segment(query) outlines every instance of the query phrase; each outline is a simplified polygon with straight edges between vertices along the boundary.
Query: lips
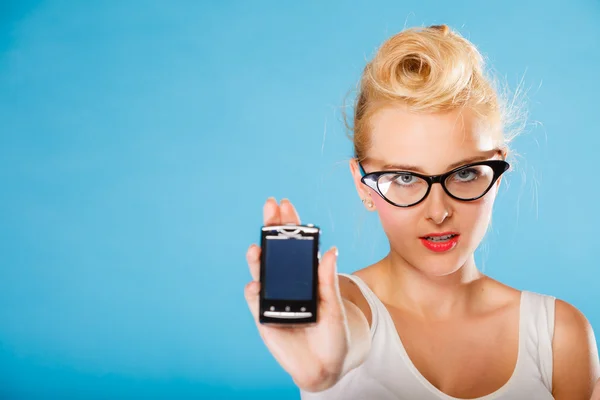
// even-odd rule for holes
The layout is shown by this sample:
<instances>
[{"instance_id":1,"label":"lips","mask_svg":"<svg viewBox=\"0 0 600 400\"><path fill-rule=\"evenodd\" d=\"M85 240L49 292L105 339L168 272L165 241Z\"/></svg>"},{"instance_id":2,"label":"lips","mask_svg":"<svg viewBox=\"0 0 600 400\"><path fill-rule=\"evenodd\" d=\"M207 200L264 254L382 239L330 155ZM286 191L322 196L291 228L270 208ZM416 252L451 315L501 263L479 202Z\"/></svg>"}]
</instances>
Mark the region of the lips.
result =
<instances>
[{"instance_id":1,"label":"lips","mask_svg":"<svg viewBox=\"0 0 600 400\"><path fill-rule=\"evenodd\" d=\"M437 236L437 235L432 236L428 236L422 237L425 239L437 242L442 242L450 239L456 236L456 234L448 234L446 235L441 235Z\"/></svg>"},{"instance_id":2,"label":"lips","mask_svg":"<svg viewBox=\"0 0 600 400\"><path fill-rule=\"evenodd\" d=\"M452 249L457 245L460 235L456 232L443 232L441 233L431 233L421 237L420 238L421 243L429 250L437 253L444 252L448 251Z\"/></svg>"}]
</instances>

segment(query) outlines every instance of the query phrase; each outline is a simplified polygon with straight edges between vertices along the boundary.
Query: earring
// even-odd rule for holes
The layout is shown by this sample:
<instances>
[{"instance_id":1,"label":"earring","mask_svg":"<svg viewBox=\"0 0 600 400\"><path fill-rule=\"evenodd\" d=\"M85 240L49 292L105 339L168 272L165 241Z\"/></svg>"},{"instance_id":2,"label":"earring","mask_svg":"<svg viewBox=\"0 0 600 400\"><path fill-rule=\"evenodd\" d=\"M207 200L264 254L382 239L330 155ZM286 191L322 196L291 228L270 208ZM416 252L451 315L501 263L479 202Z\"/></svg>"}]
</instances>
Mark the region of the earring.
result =
<instances>
[{"instance_id":1,"label":"earring","mask_svg":"<svg viewBox=\"0 0 600 400\"><path fill-rule=\"evenodd\" d=\"M374 205L372 201L368 201L367 203L365 199L363 197L362 202L364 205L365 203L366 202L366 206L369 208L372 208Z\"/></svg>"}]
</instances>

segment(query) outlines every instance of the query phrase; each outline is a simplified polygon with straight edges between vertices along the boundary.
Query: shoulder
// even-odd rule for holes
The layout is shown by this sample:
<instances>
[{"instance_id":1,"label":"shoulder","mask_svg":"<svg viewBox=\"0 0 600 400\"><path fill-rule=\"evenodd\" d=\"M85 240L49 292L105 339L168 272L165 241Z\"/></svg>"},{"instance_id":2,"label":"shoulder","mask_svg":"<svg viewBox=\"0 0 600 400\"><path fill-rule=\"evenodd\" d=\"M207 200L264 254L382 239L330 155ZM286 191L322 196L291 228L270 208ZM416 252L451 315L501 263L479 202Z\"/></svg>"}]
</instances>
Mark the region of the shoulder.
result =
<instances>
[{"instance_id":1,"label":"shoulder","mask_svg":"<svg viewBox=\"0 0 600 400\"><path fill-rule=\"evenodd\" d=\"M592 329L590 323L582 312L574 306L565 301L556 298L555 305L555 338L560 342L554 342L557 344L567 344L570 340L579 338L580 339L586 338L592 333Z\"/></svg>"},{"instance_id":2,"label":"shoulder","mask_svg":"<svg viewBox=\"0 0 600 400\"><path fill-rule=\"evenodd\" d=\"M492 312L505 309L519 309L522 291L507 285L492 278L484 274L482 278L477 282L474 291L478 293L478 305L481 309L481 311Z\"/></svg>"},{"instance_id":3,"label":"shoulder","mask_svg":"<svg viewBox=\"0 0 600 400\"><path fill-rule=\"evenodd\" d=\"M339 284L341 297L354 303L359 302L364 299L364 295L360 287L355 280L356 277L361 278L356 273L352 274L339 274Z\"/></svg>"},{"instance_id":4,"label":"shoulder","mask_svg":"<svg viewBox=\"0 0 600 400\"><path fill-rule=\"evenodd\" d=\"M593 330L589 322L582 312L572 305L560 299L555 300L555 322L552 346L553 350L553 395L558 399L570 399L589 398L595 381L600 373L599 368L597 346Z\"/></svg>"},{"instance_id":5,"label":"shoulder","mask_svg":"<svg viewBox=\"0 0 600 400\"><path fill-rule=\"evenodd\" d=\"M355 281L346 275L339 275L339 285L342 298L354 304L362 311L370 325L372 321L372 309L363 291ZM349 276L357 278L367 286L369 286L371 271L371 267L367 267L357 271Z\"/></svg>"}]
</instances>

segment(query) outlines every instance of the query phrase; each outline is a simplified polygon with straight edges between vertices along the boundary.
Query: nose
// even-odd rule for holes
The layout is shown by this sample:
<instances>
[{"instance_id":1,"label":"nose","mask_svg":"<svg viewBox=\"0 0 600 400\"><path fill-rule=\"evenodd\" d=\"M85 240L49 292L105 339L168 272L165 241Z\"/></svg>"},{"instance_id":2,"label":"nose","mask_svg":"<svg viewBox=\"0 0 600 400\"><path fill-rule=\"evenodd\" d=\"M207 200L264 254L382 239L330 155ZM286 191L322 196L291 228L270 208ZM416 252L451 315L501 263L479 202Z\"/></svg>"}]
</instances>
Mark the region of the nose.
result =
<instances>
[{"instance_id":1,"label":"nose","mask_svg":"<svg viewBox=\"0 0 600 400\"><path fill-rule=\"evenodd\" d=\"M430 192L425 201L426 218L438 225L442 224L445 220L451 216L450 199L443 189L440 184L434 184L431 188Z\"/></svg>"}]
</instances>

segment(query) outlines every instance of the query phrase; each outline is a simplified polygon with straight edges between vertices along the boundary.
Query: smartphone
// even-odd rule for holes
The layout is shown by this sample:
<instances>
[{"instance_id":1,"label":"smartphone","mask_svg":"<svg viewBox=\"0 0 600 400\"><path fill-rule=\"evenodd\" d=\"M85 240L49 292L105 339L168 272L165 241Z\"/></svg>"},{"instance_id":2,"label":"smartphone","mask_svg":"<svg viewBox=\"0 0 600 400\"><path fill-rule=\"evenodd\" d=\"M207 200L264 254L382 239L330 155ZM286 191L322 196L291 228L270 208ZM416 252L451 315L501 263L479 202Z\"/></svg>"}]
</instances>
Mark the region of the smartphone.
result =
<instances>
[{"instance_id":1,"label":"smartphone","mask_svg":"<svg viewBox=\"0 0 600 400\"><path fill-rule=\"evenodd\" d=\"M259 323L267 324L294 325L303 324L311 324L317 322L318 284L318 274L320 229L312 224L306 225L293 225L263 226L261 230L261 250Z\"/></svg>"}]
</instances>

